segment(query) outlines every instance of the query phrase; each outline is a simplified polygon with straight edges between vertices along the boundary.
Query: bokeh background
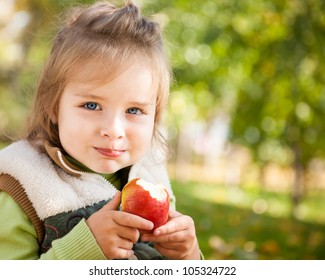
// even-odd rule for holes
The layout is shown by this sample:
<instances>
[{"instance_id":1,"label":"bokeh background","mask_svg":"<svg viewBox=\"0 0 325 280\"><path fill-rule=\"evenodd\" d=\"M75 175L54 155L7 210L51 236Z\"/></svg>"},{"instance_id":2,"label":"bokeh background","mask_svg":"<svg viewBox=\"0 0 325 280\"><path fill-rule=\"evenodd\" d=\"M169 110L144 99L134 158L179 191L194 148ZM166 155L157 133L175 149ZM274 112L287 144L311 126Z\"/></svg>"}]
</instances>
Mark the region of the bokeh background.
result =
<instances>
[{"instance_id":1,"label":"bokeh background","mask_svg":"<svg viewBox=\"0 0 325 280\"><path fill-rule=\"evenodd\" d=\"M164 28L175 81L172 86L168 112L165 117L165 129L172 150L168 166L177 199L178 210L193 217L201 247L206 259L325 259L325 120L325 0L267 0L263 1L249 0L173 0L134 0L142 8L145 15L154 15ZM40 69L49 52L53 35L57 27L56 23L61 13L75 3L89 3L93 1L71 0L0 0L0 148L8 144L19 132L22 127Z\"/></svg>"}]
</instances>

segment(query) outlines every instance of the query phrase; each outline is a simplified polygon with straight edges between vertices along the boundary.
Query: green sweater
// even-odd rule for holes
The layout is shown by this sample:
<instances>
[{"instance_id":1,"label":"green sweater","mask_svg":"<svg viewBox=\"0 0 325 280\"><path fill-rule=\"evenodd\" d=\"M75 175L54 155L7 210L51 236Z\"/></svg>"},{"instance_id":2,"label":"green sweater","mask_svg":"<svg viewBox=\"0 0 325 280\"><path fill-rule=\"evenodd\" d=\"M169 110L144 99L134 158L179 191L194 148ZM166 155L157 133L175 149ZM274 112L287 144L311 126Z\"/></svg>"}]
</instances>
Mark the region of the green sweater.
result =
<instances>
[{"instance_id":1,"label":"green sweater","mask_svg":"<svg viewBox=\"0 0 325 280\"><path fill-rule=\"evenodd\" d=\"M97 260L102 259L106 259L85 221L83 220L71 230L69 234L60 239L53 241L51 250L39 256L39 246L37 242L37 235L33 225L25 213L17 203L5 192L0 192L0 203L1 207L0 216L0 224L2 225L2 229L0 232L0 259L28 259L32 260L39 259L47 260L84 259L92 259ZM82 242L83 246L79 246Z\"/></svg>"}]
</instances>

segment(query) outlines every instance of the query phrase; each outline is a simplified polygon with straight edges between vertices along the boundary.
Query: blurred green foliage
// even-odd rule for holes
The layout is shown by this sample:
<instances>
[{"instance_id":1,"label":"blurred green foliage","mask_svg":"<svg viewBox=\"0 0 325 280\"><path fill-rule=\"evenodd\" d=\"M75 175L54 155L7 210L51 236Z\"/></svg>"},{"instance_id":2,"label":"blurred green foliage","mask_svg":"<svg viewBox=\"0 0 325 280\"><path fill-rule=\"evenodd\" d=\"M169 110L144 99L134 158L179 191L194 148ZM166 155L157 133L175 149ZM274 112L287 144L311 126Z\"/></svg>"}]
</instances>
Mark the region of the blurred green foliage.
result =
<instances>
[{"instance_id":1,"label":"blurred green foliage","mask_svg":"<svg viewBox=\"0 0 325 280\"><path fill-rule=\"evenodd\" d=\"M264 191L252 187L240 188L232 188L196 182L184 183L173 181L173 187L177 200L177 210L192 217L195 221L197 234L201 249L206 259L269 259L273 260L280 259L325 259L325 253L323 249L325 245L324 225L325 219L323 214L325 210L324 202L325 196L323 192L309 195L300 206L300 219L292 218L290 214L290 200L287 194Z\"/></svg>"},{"instance_id":2,"label":"blurred green foliage","mask_svg":"<svg viewBox=\"0 0 325 280\"><path fill-rule=\"evenodd\" d=\"M183 124L201 118L208 120L221 111L230 116L231 142L249 147L255 160L263 167L270 162L292 167L295 171L295 182L292 196L296 205L300 202L305 182L305 174L312 160L316 158L323 159L325 150L324 132L325 92L325 2L320 0L310 0L302 1L296 0L282 1L278 0L260 1L245 0L241 1L232 0L208 1L182 1L178 0L166 5L166 1L154 1L166 16L166 27L170 40L173 65L177 82L171 101L171 109L170 122Z\"/></svg>"}]
</instances>

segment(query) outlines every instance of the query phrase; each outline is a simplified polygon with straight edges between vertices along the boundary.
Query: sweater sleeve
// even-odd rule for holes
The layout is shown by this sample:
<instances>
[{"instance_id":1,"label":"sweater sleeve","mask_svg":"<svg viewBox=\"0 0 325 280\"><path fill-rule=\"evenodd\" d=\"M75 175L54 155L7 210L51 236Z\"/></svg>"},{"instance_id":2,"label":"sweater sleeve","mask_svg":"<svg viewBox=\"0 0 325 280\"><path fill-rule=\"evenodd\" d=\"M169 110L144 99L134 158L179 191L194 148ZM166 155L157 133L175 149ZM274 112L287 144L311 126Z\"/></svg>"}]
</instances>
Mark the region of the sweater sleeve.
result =
<instances>
[{"instance_id":1,"label":"sweater sleeve","mask_svg":"<svg viewBox=\"0 0 325 280\"><path fill-rule=\"evenodd\" d=\"M0 222L1 226L0 231L0 259L12 260L35 259L53 260L74 259L106 259L86 223L84 219L70 232L62 238L54 241L50 250L46 254L39 255L39 248L37 240L37 235L33 225L30 220L21 208L7 192L0 192L0 203L1 207L0 216Z\"/></svg>"},{"instance_id":2,"label":"sweater sleeve","mask_svg":"<svg viewBox=\"0 0 325 280\"><path fill-rule=\"evenodd\" d=\"M90 230L85 221L86 220L82 220L65 236L52 242L52 248L46 253L41 255L41 259L46 260L82 260L80 259L89 260L105 260L106 258L102 252Z\"/></svg>"}]
</instances>

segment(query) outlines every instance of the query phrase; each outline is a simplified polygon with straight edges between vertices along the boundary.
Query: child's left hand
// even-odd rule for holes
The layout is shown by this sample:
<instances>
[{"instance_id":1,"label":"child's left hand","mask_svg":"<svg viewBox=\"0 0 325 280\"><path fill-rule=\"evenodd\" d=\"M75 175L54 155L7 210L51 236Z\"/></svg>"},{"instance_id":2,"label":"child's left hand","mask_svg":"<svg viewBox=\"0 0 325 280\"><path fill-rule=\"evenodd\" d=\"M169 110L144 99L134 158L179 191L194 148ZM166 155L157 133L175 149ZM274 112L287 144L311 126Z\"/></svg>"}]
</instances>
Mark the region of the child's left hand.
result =
<instances>
[{"instance_id":1,"label":"child's left hand","mask_svg":"<svg viewBox=\"0 0 325 280\"><path fill-rule=\"evenodd\" d=\"M169 259L178 259L189 260L200 259L200 251L196 235L194 223L193 219L190 217L173 210L171 210L169 214L169 219L166 224L157 228L151 233L145 233L141 236L141 240L145 242L154 242L154 247L163 255Z\"/></svg>"}]
</instances>

